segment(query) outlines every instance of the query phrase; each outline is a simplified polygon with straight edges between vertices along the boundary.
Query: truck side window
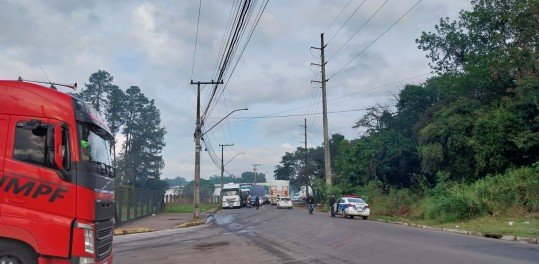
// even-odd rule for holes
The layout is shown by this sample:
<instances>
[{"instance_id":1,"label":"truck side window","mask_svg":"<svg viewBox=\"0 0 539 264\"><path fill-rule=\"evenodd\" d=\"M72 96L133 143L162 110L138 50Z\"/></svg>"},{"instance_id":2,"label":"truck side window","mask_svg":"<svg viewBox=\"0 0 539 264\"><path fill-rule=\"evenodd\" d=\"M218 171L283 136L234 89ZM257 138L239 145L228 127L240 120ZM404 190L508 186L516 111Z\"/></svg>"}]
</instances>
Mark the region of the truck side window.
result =
<instances>
[{"instance_id":1,"label":"truck side window","mask_svg":"<svg viewBox=\"0 0 539 264\"><path fill-rule=\"evenodd\" d=\"M46 142L47 130L45 126L40 126L34 129L27 129L23 128L22 123L17 125L15 131L15 141L14 146L13 159L30 163L42 166L47 166L46 157L47 153L46 148Z\"/></svg>"}]
</instances>

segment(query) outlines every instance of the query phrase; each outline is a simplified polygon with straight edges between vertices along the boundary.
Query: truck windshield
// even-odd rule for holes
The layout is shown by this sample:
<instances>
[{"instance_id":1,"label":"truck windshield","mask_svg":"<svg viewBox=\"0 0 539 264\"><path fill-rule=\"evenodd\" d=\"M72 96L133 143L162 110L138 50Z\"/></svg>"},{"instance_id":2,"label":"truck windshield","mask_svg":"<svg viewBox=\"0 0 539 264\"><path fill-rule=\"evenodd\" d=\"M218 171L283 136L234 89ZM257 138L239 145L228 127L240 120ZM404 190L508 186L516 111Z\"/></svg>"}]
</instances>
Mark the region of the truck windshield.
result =
<instances>
[{"instance_id":1,"label":"truck windshield","mask_svg":"<svg viewBox=\"0 0 539 264\"><path fill-rule=\"evenodd\" d=\"M111 161L109 143L102 135L105 131L99 131L100 129L89 125L83 124L79 124L80 146L83 161L92 162L96 162L104 164L110 167Z\"/></svg>"},{"instance_id":2,"label":"truck windshield","mask_svg":"<svg viewBox=\"0 0 539 264\"><path fill-rule=\"evenodd\" d=\"M239 195L239 191L237 190L230 190L224 189L222 195L225 196L232 196Z\"/></svg>"}]
</instances>

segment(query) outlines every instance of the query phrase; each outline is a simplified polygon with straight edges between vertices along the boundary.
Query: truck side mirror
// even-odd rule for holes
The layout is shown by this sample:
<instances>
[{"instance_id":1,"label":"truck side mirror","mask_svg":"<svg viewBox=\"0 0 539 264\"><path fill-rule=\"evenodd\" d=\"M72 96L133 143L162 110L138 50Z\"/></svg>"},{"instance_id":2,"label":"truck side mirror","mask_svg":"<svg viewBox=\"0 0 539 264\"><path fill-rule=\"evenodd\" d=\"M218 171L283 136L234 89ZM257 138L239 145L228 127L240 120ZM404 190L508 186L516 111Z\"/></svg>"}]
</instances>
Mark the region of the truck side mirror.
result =
<instances>
[{"instance_id":1,"label":"truck side mirror","mask_svg":"<svg viewBox=\"0 0 539 264\"><path fill-rule=\"evenodd\" d=\"M60 125L53 126L54 148L53 163L60 172L60 177L66 181L70 181L70 176L67 170L69 170L71 166L70 165L70 153L69 146L68 142L69 142L68 138L69 136L67 130L64 126Z\"/></svg>"}]
</instances>

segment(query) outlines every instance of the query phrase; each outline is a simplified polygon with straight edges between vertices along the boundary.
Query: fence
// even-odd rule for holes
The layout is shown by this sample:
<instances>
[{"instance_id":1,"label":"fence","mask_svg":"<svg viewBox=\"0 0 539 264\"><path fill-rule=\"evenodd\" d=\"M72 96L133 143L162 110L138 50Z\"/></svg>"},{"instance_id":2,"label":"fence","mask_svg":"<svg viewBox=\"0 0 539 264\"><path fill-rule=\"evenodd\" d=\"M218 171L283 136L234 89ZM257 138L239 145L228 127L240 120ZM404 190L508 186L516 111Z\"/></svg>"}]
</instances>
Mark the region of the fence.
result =
<instances>
[{"instance_id":1,"label":"fence","mask_svg":"<svg viewBox=\"0 0 539 264\"><path fill-rule=\"evenodd\" d=\"M172 207L176 205L193 204L193 199L192 195L188 195L188 198L183 195L172 194L168 194L164 196L165 208L167 208ZM206 195L201 195L200 198L200 202L203 203L215 203L214 199L210 196Z\"/></svg>"},{"instance_id":2,"label":"fence","mask_svg":"<svg viewBox=\"0 0 539 264\"><path fill-rule=\"evenodd\" d=\"M115 206L116 204L115 221L116 225L119 225L125 222L129 221L153 214L163 212L164 206L163 192L155 190L142 189L124 186L115 187Z\"/></svg>"}]
</instances>

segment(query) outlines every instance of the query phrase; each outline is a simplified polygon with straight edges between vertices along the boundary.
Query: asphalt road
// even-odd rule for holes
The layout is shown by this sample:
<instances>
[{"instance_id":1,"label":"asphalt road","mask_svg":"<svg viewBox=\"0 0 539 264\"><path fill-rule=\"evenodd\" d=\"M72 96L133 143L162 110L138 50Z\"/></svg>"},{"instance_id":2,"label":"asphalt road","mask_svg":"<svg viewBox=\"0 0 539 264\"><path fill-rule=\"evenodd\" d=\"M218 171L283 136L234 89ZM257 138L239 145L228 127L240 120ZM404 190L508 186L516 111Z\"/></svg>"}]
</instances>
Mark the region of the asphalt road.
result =
<instances>
[{"instance_id":1,"label":"asphalt road","mask_svg":"<svg viewBox=\"0 0 539 264\"><path fill-rule=\"evenodd\" d=\"M539 245L505 241L430 230L357 219L330 218L328 214L316 213L309 215L305 209L277 209L273 206L264 206L258 210L251 208L220 210L209 223L196 227L114 237L114 263L272 263L447 263L539 263Z\"/></svg>"}]
</instances>

